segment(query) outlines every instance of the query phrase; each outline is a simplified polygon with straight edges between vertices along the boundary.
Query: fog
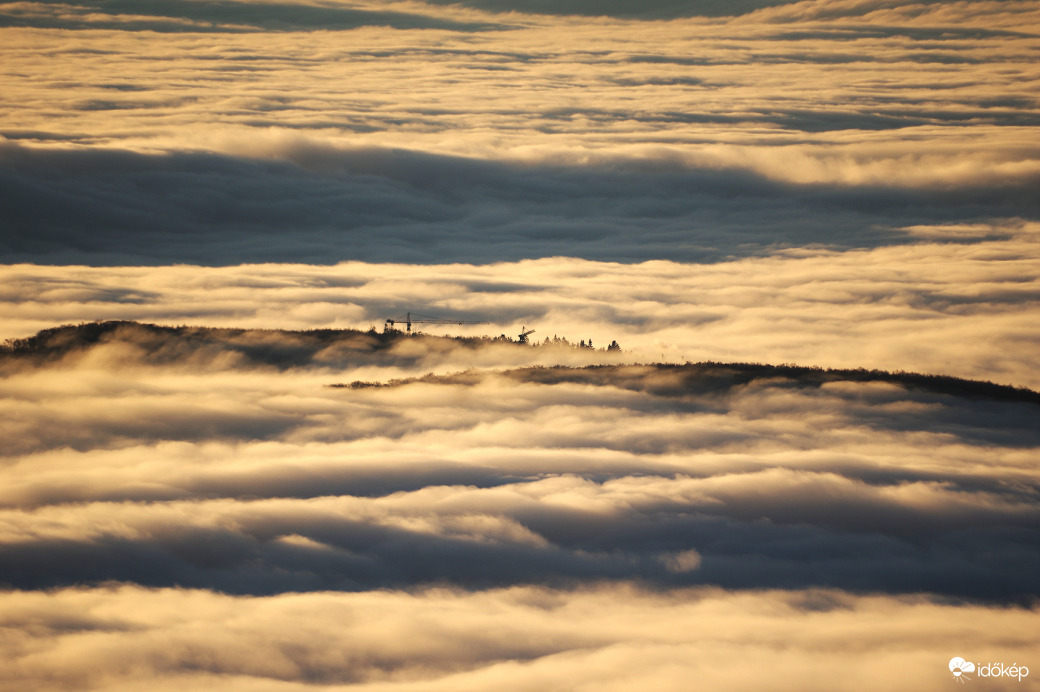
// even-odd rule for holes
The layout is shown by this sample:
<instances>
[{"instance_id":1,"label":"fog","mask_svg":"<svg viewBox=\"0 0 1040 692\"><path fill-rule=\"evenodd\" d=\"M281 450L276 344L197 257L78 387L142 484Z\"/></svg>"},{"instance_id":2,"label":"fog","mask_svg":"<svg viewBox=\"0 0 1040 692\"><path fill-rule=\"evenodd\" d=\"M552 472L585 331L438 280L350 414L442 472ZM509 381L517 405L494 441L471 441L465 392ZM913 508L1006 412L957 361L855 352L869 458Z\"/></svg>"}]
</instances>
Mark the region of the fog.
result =
<instances>
[{"instance_id":1,"label":"fog","mask_svg":"<svg viewBox=\"0 0 1040 692\"><path fill-rule=\"evenodd\" d=\"M370 362L395 363L400 374L429 364L425 351L443 364L473 350L527 353L530 360L589 351L560 344L539 347L505 342L465 342L399 334L380 347L377 333L348 332L320 340L293 333L153 329L118 324L89 339L91 324L6 355L2 521L5 582L20 589L115 581L255 594L331 589L360 590L448 583L467 589L537 584L551 587L631 580L660 587L701 584L731 588L839 588L853 592L930 593L989 601L1029 603L1036 597L1037 482L1030 460L1040 442L1035 424L1039 396L1034 392L909 375L714 365L521 368L356 383L357 374L386 375ZM980 551L997 559L976 561Z\"/></svg>"},{"instance_id":2,"label":"fog","mask_svg":"<svg viewBox=\"0 0 1040 692\"><path fill-rule=\"evenodd\" d=\"M1040 449L1040 172L1036 56L1040 6L1032 0L649 0L427 0L34 0L0 3L0 580L0 688L44 690L651 690L946 690L958 681L992 690L1037 690ZM988 663L1034 670L1021 678L985 676ZM958 677L949 662L960 656L977 668Z\"/></svg>"},{"instance_id":3,"label":"fog","mask_svg":"<svg viewBox=\"0 0 1040 692\"><path fill-rule=\"evenodd\" d=\"M879 684L895 690L940 689L952 682L944 669L949 653L983 632L1001 631L1001 645L974 646L981 660L1037 655L1035 613L935 602L923 597L852 596L834 591L729 593L711 589L681 590L662 595L624 586L564 592L526 586L471 594L440 588L410 593L395 592L291 594L265 598L237 598L199 591L121 587L4 595L0 600L0 617L11 633L2 643L6 654L19 664L0 671L6 684L117 690L147 687L169 691L187 686L226 690L303 690L319 685L370 690L531 690L537 687L622 690L638 682L662 690L682 690L692 681L727 689L856 690ZM1033 689L1029 678L1004 684L1004 689ZM998 680L983 683L1001 688Z\"/></svg>"}]
</instances>

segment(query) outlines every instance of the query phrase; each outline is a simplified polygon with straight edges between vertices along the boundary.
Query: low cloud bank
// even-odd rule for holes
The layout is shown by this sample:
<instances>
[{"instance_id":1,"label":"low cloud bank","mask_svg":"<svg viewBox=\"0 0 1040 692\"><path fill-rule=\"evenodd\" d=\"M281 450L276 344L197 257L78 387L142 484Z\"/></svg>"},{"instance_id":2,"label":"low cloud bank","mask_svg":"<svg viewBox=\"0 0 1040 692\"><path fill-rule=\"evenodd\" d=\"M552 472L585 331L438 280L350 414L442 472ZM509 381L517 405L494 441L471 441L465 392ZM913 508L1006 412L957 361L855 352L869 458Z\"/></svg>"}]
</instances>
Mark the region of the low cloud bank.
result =
<instances>
[{"instance_id":1,"label":"low cloud bank","mask_svg":"<svg viewBox=\"0 0 1040 692\"><path fill-rule=\"evenodd\" d=\"M318 685L369 691L475 692L490 689L525 692L539 688L618 692L640 685L665 691L689 689L691 682L716 690L790 689L851 691L877 687L908 692L948 690L954 682L946 663L955 655L982 662L999 661L1029 666L1040 654L1035 611L953 604L923 597L854 596L829 590L742 592L696 589L657 593L622 585L569 591L527 587L469 593L446 589L406 592L288 594L262 598L229 597L202 591L124 587L0 593L0 654L9 664L0 669L0 682L12 688L110 690L305 690ZM1004 689L1034 689L1032 669L1026 678L1005 683ZM972 683L999 686L999 679Z\"/></svg>"},{"instance_id":2,"label":"low cloud bank","mask_svg":"<svg viewBox=\"0 0 1040 692\"><path fill-rule=\"evenodd\" d=\"M1040 487L1031 461L1040 445L1035 423L1040 395L1027 390L927 376L745 365L608 365L465 372L335 388L328 384L480 357L484 347L500 357L609 356L589 349L401 336L387 339L359 332L258 332L104 324L51 331L4 357L0 486L0 583L23 590L117 581L154 587L185 586L245 595L292 591L406 589L444 583L467 591L522 584L561 588L633 580L655 590L705 584L729 589L836 588L851 592L929 593L984 602L1030 604L1039 596L1033 576L1040 567Z\"/></svg>"},{"instance_id":3,"label":"low cloud bank","mask_svg":"<svg viewBox=\"0 0 1040 692\"><path fill-rule=\"evenodd\" d=\"M632 3L472 1L470 8L454 3L231 2L90 0L83 2L18 2L0 6L0 59L10 69L0 104L6 114L0 137L0 250L6 262L111 265L380 262L476 264L560 256L630 263L665 258L687 262L717 262L799 248L861 249L898 246L914 240L898 229L990 225L1039 219L1040 152L1033 143L1040 119L1029 71L1040 16L1035 3L1021 2L738 2L658 2L639 5L640 18L543 15L539 11L626 14Z\"/></svg>"},{"instance_id":4,"label":"low cloud bank","mask_svg":"<svg viewBox=\"0 0 1040 692\"><path fill-rule=\"evenodd\" d=\"M1007 219L998 223L915 226L898 231L914 244L846 252L795 248L773 256L704 264L657 261L626 265L564 258L485 265L421 265L345 263L331 266L273 264L207 268L194 266L93 268L20 265L0 267L0 338L19 339L55 325L89 319L138 321L223 328L318 330L337 327L380 331L389 317L402 325L409 309L449 321L489 324L417 324L414 329L436 334L517 338L522 328L535 329L532 342L593 343L596 352L617 340L623 362L758 362L922 372L1040 389L1040 234L1035 223ZM375 372L329 377L328 383L386 379L475 368L502 368L535 364L587 365L590 351L572 348L526 351L511 347L471 349L456 341L452 349L384 352ZM264 334L242 334L235 348L218 348L207 356L202 342L193 347L199 364L218 353L244 362L267 349L271 358L279 352L288 364L322 342L317 336L301 351L302 343L264 344ZM313 363L327 357L330 369L349 358L332 345ZM196 341L180 339L170 355ZM532 361L530 353L552 355Z\"/></svg>"},{"instance_id":5,"label":"low cloud bank","mask_svg":"<svg viewBox=\"0 0 1040 692\"><path fill-rule=\"evenodd\" d=\"M158 0L131 2L124 0L88 0L84 2L56 2L52 0L34 0L27 2L7 3L0 7L0 27L23 27L66 30L110 30L134 32L185 33L226 33L304 31L341 31L369 27L377 27L401 30L442 30L462 32L508 29L508 25L465 22L418 13L365 9L337 2L327 3L219 0L204 3L191 0Z\"/></svg>"},{"instance_id":6,"label":"low cloud bank","mask_svg":"<svg viewBox=\"0 0 1040 692\"><path fill-rule=\"evenodd\" d=\"M0 297L0 340L92 319L200 325L218 330L99 323L44 333L0 361L0 687L39 690L425 690L810 690L949 690L951 657L1035 668L1014 690L1036 688L1040 504L1035 393L938 375L1040 388L1040 155L1033 65L1040 10L1036 2L690 0L522 2L74 0L1 4L0 255ZM423 325L431 333L531 335L541 344L383 337L378 327L411 311L480 325ZM735 362L815 364L837 370L717 365Z\"/></svg>"},{"instance_id":7,"label":"low cloud bank","mask_svg":"<svg viewBox=\"0 0 1040 692\"><path fill-rule=\"evenodd\" d=\"M718 261L726 258L772 254L778 248L823 245L836 249L867 248L910 242L897 228L988 222L1001 217L1040 218L1035 196L1036 174L991 183L975 180L937 189L822 184L792 185L738 165L677 166L672 162L604 161L600 166L522 165L391 150L324 151L306 146L295 147L289 161L208 154L151 155L101 150L48 151L0 143L0 200L7 210L0 240L5 261L103 265L187 263L213 265L264 262L331 263L348 260L433 264L447 262L481 263L556 256L632 262L666 257L681 261Z\"/></svg>"}]
</instances>

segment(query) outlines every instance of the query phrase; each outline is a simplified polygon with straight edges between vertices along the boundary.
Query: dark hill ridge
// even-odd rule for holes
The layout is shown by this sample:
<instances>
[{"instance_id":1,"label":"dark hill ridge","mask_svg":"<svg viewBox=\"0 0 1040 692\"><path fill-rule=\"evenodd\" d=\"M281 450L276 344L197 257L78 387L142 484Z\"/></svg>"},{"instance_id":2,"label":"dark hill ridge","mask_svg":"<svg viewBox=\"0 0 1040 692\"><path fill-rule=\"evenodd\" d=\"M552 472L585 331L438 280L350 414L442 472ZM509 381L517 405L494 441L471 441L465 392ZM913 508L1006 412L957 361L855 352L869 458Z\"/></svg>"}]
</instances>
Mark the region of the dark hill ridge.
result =
<instances>
[{"instance_id":1,"label":"dark hill ridge","mask_svg":"<svg viewBox=\"0 0 1040 692\"><path fill-rule=\"evenodd\" d=\"M494 339L483 337L441 337L389 331L346 329L280 330L200 327L194 326L167 326L129 321L105 321L61 326L44 330L27 338L7 340L0 348L0 359L23 359L39 365L81 355L100 345L123 344L135 347L140 362L151 365L173 364L179 361L212 362L219 357L234 356L234 365L284 369L296 367L327 366L353 358L401 360L400 354L390 355L393 346L405 340L427 344L431 352L448 348L475 348Z\"/></svg>"},{"instance_id":2,"label":"dark hill ridge","mask_svg":"<svg viewBox=\"0 0 1040 692\"><path fill-rule=\"evenodd\" d=\"M970 398L979 398L1040 404L1040 393L1026 388L995 384L991 382L928 374L861 369L827 369L812 366L709 362L683 364L661 363L652 364L527 367L501 371L499 375L522 382L548 384L569 382L643 390L662 396L679 395L692 391L703 393L722 391L758 380L786 381L793 385L817 387L829 382L885 382L912 389ZM418 382L440 384L471 384L486 374L481 371L467 371L448 375L427 375L381 382L356 381L349 384L335 384L329 386L344 388L394 387Z\"/></svg>"},{"instance_id":3,"label":"dark hill ridge","mask_svg":"<svg viewBox=\"0 0 1040 692\"><path fill-rule=\"evenodd\" d=\"M268 367L280 369L342 365L356 360L388 364L420 360L413 347L406 356L396 352L394 346L406 341L424 346L431 353L501 344L518 348L538 348L500 338L412 335L397 331L383 332L352 329L275 330L166 326L128 321L107 321L64 326L43 330L31 337L9 340L0 347L0 363L41 366L84 355L99 346L118 344L132 346L140 362L151 365L194 363L225 364L229 367ZM830 369L790 365L704 362L680 364L557 366L532 366L503 371L496 374L520 382L548 384L571 382L645 390L661 396L677 396L690 391L709 393L764 380L804 387L817 387L830 382L884 382L910 389L967 398L1040 404L1040 393L1029 389L940 375L860 369ZM465 384L476 382L488 373L481 371L469 371L447 375L433 375L382 382L356 382L329 386L350 388L391 387L412 383Z\"/></svg>"},{"instance_id":4,"label":"dark hill ridge","mask_svg":"<svg viewBox=\"0 0 1040 692\"><path fill-rule=\"evenodd\" d=\"M548 384L569 382L603 386L607 385L648 392L661 396L678 396L692 392L703 394L725 391L757 380L802 387L816 387L833 382L881 382L893 384L909 390L917 390L965 398L1030 403L1040 405L1040 393L1029 389L940 375L860 369L826 369L818 367L737 363L702 362L680 364L592 365L581 367L557 366L547 367L537 366L501 371L499 375L522 382ZM349 384L335 384L329 386L345 388L394 387L418 382L440 384L471 384L486 374L478 370L447 375L433 375L380 382L355 381Z\"/></svg>"}]
</instances>

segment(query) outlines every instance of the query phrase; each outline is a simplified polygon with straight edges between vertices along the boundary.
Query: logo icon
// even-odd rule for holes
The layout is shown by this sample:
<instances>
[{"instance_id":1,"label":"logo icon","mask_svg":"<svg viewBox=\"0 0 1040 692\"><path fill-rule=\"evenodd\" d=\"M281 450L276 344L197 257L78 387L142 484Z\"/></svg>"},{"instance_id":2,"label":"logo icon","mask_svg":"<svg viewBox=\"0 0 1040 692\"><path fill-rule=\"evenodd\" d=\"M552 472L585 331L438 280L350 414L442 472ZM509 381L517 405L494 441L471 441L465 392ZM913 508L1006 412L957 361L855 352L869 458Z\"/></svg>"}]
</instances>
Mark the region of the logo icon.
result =
<instances>
[{"instance_id":1,"label":"logo icon","mask_svg":"<svg viewBox=\"0 0 1040 692\"><path fill-rule=\"evenodd\" d=\"M972 679L965 674L975 672L976 667L974 663L967 661L961 657L954 657L949 662L949 669L952 673L955 680L963 683L965 679Z\"/></svg>"}]
</instances>

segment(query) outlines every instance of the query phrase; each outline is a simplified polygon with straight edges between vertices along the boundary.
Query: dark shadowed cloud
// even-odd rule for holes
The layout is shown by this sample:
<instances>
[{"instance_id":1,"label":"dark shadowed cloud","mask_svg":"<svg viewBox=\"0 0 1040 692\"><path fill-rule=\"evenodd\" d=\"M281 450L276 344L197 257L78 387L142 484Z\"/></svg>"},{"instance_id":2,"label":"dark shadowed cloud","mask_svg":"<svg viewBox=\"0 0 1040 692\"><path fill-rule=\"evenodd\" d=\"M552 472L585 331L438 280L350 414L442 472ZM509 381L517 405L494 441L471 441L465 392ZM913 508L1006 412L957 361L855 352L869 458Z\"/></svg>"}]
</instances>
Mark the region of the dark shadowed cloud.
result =
<instances>
[{"instance_id":1,"label":"dark shadowed cloud","mask_svg":"<svg viewBox=\"0 0 1040 692\"><path fill-rule=\"evenodd\" d=\"M976 183L937 189L900 189L881 186L791 185L739 170L721 170L622 160L608 166L519 165L395 150L339 151L301 148L290 162L206 154L143 155L122 151L42 151L8 143L0 147L0 198L6 210L0 243L6 261L108 264L156 264L179 262L212 265L278 261L330 263L338 261L487 262L559 255L628 262L664 257L685 261L716 261L727 257L764 254L778 247L821 244L838 249L906 242L906 235L887 228L1009 216L1040 216L1036 197L1025 193L1037 183L1031 176L1015 183Z\"/></svg>"},{"instance_id":2,"label":"dark shadowed cloud","mask_svg":"<svg viewBox=\"0 0 1040 692\"><path fill-rule=\"evenodd\" d=\"M449 19L401 12L363 10L345 6L287 2L255 2L224 0L200 2L196 0L91 0L79 3L54 0L34 0L30 2L0 5L0 27L25 27L68 30L99 29L127 31L178 32L222 32L339 31L371 26L398 29L433 29L470 32L509 28L502 25L453 21Z\"/></svg>"},{"instance_id":3,"label":"dark shadowed cloud","mask_svg":"<svg viewBox=\"0 0 1040 692\"><path fill-rule=\"evenodd\" d=\"M450 5L457 4L494 12L513 12L561 15L607 16L653 20L700 16L709 17L736 16L764 8L790 4L792 0L651 0L643 2L626 0L425 0L430 4Z\"/></svg>"}]
</instances>

